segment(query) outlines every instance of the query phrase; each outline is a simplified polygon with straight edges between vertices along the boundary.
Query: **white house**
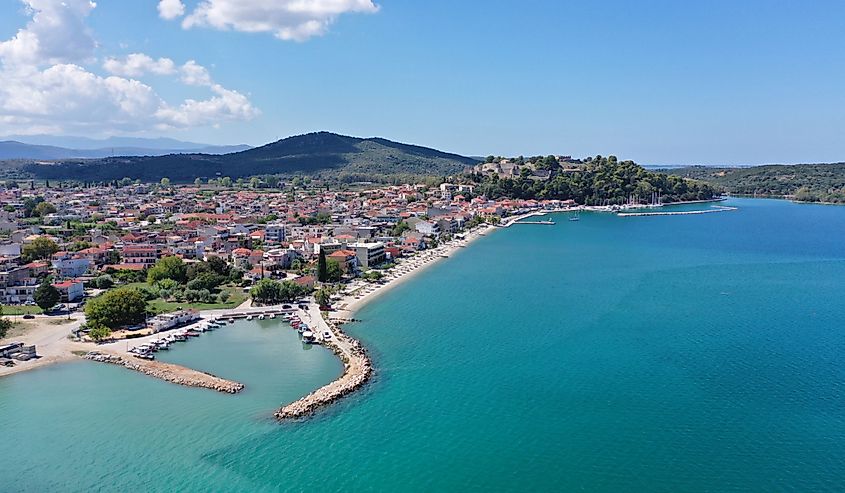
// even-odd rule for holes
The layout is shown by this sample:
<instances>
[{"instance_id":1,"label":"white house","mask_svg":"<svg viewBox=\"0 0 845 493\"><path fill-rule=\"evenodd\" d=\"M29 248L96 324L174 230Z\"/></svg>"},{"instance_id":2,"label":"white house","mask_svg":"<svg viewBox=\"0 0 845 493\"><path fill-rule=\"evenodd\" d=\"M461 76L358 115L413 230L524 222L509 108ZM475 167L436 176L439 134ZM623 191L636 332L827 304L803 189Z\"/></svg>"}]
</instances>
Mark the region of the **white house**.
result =
<instances>
[{"instance_id":1,"label":"white house","mask_svg":"<svg viewBox=\"0 0 845 493\"><path fill-rule=\"evenodd\" d=\"M194 310L182 310L176 312L158 315L149 320L148 323L154 333L174 328L197 320L200 318L198 312Z\"/></svg>"},{"instance_id":2,"label":"white house","mask_svg":"<svg viewBox=\"0 0 845 493\"><path fill-rule=\"evenodd\" d=\"M416 223L414 227L417 232L428 235L436 235L440 233L440 229L439 225L435 222L431 221L424 221L424 220Z\"/></svg>"},{"instance_id":3,"label":"white house","mask_svg":"<svg viewBox=\"0 0 845 493\"><path fill-rule=\"evenodd\" d=\"M91 265L90 259L86 258L62 258L53 260L52 261L53 268L56 269L60 277L65 278L82 276L87 272Z\"/></svg>"}]
</instances>

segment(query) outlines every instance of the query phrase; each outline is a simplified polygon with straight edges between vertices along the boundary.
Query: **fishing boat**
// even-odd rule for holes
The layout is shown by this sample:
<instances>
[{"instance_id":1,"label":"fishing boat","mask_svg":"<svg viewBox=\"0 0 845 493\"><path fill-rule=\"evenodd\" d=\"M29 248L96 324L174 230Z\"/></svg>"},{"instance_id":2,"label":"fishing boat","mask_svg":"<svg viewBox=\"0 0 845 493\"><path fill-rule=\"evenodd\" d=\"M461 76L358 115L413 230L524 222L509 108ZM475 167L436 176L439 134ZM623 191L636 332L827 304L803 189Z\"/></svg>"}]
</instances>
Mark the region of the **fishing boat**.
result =
<instances>
[{"instance_id":1,"label":"fishing boat","mask_svg":"<svg viewBox=\"0 0 845 493\"><path fill-rule=\"evenodd\" d=\"M314 333L309 330L307 330L302 333L302 341L305 343L309 344L314 343L316 338Z\"/></svg>"},{"instance_id":2,"label":"fishing boat","mask_svg":"<svg viewBox=\"0 0 845 493\"><path fill-rule=\"evenodd\" d=\"M264 314L261 314L258 316L258 320L263 320L265 319L265 315Z\"/></svg>"},{"instance_id":3,"label":"fishing boat","mask_svg":"<svg viewBox=\"0 0 845 493\"><path fill-rule=\"evenodd\" d=\"M246 318L247 321L249 321L253 320L253 316L252 315L248 315Z\"/></svg>"},{"instance_id":4,"label":"fishing boat","mask_svg":"<svg viewBox=\"0 0 845 493\"><path fill-rule=\"evenodd\" d=\"M200 335L200 333L194 330L189 330L185 332L185 335L188 337L199 337Z\"/></svg>"},{"instance_id":5,"label":"fishing boat","mask_svg":"<svg viewBox=\"0 0 845 493\"><path fill-rule=\"evenodd\" d=\"M270 319L274 319L276 318L276 314L275 313L271 313L269 316Z\"/></svg>"}]
</instances>

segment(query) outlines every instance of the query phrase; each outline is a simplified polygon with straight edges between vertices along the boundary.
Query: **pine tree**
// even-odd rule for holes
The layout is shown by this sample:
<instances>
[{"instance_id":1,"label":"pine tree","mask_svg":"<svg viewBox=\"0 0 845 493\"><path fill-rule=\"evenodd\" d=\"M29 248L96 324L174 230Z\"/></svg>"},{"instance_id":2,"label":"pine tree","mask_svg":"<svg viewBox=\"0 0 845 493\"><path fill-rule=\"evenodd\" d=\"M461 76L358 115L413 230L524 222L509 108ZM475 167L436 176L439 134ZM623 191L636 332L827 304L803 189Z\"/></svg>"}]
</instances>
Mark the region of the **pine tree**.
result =
<instances>
[{"instance_id":1,"label":"pine tree","mask_svg":"<svg viewBox=\"0 0 845 493\"><path fill-rule=\"evenodd\" d=\"M318 261L318 281L322 282L326 282L328 277L327 268L327 262L325 252L321 247L320 249Z\"/></svg>"}]
</instances>

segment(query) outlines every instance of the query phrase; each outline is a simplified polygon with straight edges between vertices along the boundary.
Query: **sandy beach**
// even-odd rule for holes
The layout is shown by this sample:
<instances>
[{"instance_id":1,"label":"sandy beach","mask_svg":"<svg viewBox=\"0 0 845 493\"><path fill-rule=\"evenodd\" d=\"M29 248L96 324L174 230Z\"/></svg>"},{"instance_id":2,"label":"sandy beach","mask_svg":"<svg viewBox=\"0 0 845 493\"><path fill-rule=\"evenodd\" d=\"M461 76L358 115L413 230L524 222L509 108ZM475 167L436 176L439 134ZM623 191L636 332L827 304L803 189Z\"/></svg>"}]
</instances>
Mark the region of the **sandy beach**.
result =
<instances>
[{"instance_id":1,"label":"sandy beach","mask_svg":"<svg viewBox=\"0 0 845 493\"><path fill-rule=\"evenodd\" d=\"M450 256L461 248L466 247L479 238L493 231L497 228L489 225L482 225L467 233L463 239L453 239L433 249L421 251L412 257L397 259L395 266L384 272L385 276L380 284L359 279L354 281L344 290L344 294L339 300L334 302L336 310L329 313L329 318L340 320L352 320L356 312L382 294L408 280L439 260Z\"/></svg>"},{"instance_id":2,"label":"sandy beach","mask_svg":"<svg viewBox=\"0 0 845 493\"><path fill-rule=\"evenodd\" d=\"M84 318L81 314L74 314L69 322L60 316L50 316L38 315L34 319L21 321L13 327L7 337L2 340L3 344L14 342L22 342L28 345L35 345L39 358L26 361L16 361L13 367L0 366L0 377L34 369L53 364L72 360L77 358L72 351L87 351L91 349L91 345L72 341L68 336L81 324Z\"/></svg>"}]
</instances>

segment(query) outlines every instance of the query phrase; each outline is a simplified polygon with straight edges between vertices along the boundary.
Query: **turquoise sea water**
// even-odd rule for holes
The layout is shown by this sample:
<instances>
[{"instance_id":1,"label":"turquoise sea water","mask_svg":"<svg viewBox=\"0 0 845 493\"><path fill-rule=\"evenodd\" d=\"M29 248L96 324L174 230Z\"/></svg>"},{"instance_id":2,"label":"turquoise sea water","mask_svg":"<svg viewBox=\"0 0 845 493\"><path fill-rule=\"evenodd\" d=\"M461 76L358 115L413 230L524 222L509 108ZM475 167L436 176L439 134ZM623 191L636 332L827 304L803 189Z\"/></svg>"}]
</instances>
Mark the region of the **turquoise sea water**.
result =
<instances>
[{"instance_id":1,"label":"turquoise sea water","mask_svg":"<svg viewBox=\"0 0 845 493\"><path fill-rule=\"evenodd\" d=\"M361 311L349 330L372 350L377 373L372 385L303 423L276 424L270 417L274 409L333 379L342 368L324 348L303 349L292 331L272 321L236 323L161 356L246 383L246 392L233 396L175 386L112 366L84 362L57 366L0 379L0 491L523 491L845 491L845 256L845 208L760 200L731 200L739 211L695 216L628 218L586 213L576 223L559 214L557 226L519 226L495 232L388 293Z\"/></svg>"}]
</instances>

